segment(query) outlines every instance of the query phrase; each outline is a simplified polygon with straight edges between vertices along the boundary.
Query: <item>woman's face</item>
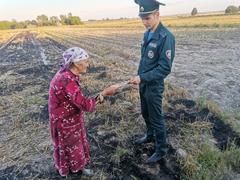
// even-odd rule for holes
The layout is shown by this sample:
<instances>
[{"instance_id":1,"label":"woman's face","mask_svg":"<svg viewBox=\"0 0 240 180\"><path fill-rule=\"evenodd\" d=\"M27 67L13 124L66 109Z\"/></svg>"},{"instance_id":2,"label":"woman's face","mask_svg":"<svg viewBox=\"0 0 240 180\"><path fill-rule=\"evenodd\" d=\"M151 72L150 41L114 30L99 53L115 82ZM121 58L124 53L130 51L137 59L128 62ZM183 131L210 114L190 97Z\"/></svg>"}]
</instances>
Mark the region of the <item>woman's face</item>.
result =
<instances>
[{"instance_id":1,"label":"woman's face","mask_svg":"<svg viewBox=\"0 0 240 180\"><path fill-rule=\"evenodd\" d=\"M76 62L73 63L76 68L77 69L79 73L86 73L89 66L89 60L87 59L85 60L81 60L81 61L76 63Z\"/></svg>"}]
</instances>

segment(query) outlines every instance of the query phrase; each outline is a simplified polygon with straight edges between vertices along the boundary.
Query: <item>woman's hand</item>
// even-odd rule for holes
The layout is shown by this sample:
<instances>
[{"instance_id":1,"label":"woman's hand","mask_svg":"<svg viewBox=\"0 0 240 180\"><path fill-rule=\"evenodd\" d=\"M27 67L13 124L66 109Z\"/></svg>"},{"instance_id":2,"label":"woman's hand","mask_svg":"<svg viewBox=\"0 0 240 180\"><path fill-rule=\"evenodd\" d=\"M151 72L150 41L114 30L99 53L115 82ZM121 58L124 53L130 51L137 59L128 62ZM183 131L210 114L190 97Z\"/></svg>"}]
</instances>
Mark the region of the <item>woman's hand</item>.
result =
<instances>
[{"instance_id":1,"label":"woman's hand","mask_svg":"<svg viewBox=\"0 0 240 180\"><path fill-rule=\"evenodd\" d=\"M102 94L100 92L95 98L96 100L96 104L100 104L98 103L102 104L104 102L104 98Z\"/></svg>"},{"instance_id":2,"label":"woman's hand","mask_svg":"<svg viewBox=\"0 0 240 180\"><path fill-rule=\"evenodd\" d=\"M119 85L113 85L111 86L106 88L96 96L97 105L99 102L100 104L103 103L104 99L104 97L108 96L112 96L112 95L116 94L119 87Z\"/></svg>"},{"instance_id":3,"label":"woman's hand","mask_svg":"<svg viewBox=\"0 0 240 180\"><path fill-rule=\"evenodd\" d=\"M119 89L120 85L118 84L114 84L116 85L112 85L106 88L101 92L102 96L105 96L103 97L107 96L111 96L117 93Z\"/></svg>"}]
</instances>

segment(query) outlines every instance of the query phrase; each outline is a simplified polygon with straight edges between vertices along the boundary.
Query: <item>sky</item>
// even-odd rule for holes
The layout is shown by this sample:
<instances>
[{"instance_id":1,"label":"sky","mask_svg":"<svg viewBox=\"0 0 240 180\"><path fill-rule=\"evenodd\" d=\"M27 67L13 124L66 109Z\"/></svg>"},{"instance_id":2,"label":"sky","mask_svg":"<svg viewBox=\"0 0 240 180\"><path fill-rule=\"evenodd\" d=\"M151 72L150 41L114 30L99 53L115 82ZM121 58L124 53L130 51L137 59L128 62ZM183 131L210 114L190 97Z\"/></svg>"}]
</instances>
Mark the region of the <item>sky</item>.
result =
<instances>
[{"instance_id":1,"label":"sky","mask_svg":"<svg viewBox=\"0 0 240 180\"><path fill-rule=\"evenodd\" d=\"M129 18L138 17L138 5L134 3L134 0L0 0L0 21L5 20L12 20L14 19L18 21L27 20L31 20L36 19L37 16L43 14L47 15L48 17L53 16L58 16L62 14L67 14L70 12L74 15L79 16L83 20L96 19L111 18L119 18L124 17ZM199 12L220 11L225 10L227 6L231 5L240 6L240 0L175 0L164 0L160 1L166 4L166 6L160 8L161 15L172 15L190 13L195 6Z\"/></svg>"}]
</instances>

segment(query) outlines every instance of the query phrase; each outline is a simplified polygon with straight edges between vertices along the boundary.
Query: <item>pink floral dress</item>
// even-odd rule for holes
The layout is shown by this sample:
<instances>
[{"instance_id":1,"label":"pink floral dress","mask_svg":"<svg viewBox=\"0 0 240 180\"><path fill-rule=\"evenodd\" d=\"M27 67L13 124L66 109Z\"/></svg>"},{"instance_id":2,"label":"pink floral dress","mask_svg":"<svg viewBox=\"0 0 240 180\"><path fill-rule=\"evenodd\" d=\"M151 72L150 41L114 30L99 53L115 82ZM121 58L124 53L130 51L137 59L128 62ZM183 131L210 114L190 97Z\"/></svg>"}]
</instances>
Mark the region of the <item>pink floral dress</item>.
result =
<instances>
[{"instance_id":1,"label":"pink floral dress","mask_svg":"<svg viewBox=\"0 0 240 180\"><path fill-rule=\"evenodd\" d=\"M49 110L50 126L51 134L53 142L54 150L54 162L55 166L58 170L61 176L65 176L68 175L69 171L76 172L83 169L90 161L89 144L87 139L85 126L84 121L84 112L91 112L95 110L96 102L95 98L85 98L81 90L79 82L80 82L79 76L74 75L70 70L60 70L54 77L50 83L49 96Z\"/></svg>"}]
</instances>

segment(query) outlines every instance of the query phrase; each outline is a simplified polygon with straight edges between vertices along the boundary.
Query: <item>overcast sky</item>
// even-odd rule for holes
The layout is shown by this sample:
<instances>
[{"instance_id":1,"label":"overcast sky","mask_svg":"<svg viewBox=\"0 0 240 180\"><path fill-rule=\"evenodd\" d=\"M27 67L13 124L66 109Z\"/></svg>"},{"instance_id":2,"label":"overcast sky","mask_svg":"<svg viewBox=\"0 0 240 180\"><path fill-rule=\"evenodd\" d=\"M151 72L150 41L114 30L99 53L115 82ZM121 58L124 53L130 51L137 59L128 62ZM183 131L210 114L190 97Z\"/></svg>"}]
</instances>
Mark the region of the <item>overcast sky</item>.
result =
<instances>
[{"instance_id":1,"label":"overcast sky","mask_svg":"<svg viewBox=\"0 0 240 180\"><path fill-rule=\"evenodd\" d=\"M9 20L16 19L17 21L30 19L29 20L35 19L39 15L44 14L48 16L58 16L62 14L67 14L70 12L74 15L79 16L82 20L95 19L111 18L130 17L137 17L138 11L138 6L134 2L134 0L0 0L0 20ZM164 0L161 2L166 3L167 6L161 8L161 15L172 15L177 14L190 13L195 6L199 12L218 11L225 10L228 5L240 6L240 0L176 0Z\"/></svg>"}]
</instances>

